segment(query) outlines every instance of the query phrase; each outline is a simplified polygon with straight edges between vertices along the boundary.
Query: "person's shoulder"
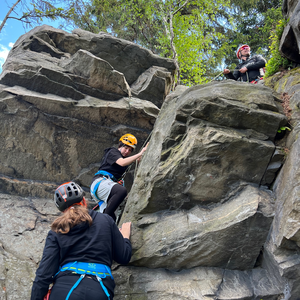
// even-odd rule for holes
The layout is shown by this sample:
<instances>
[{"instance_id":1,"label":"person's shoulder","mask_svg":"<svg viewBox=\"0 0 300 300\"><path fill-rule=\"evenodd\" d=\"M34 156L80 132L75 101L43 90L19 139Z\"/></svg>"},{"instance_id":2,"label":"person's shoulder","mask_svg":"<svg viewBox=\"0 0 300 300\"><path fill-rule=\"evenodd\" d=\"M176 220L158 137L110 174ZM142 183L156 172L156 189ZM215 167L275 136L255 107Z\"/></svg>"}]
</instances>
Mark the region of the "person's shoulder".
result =
<instances>
[{"instance_id":1,"label":"person's shoulder","mask_svg":"<svg viewBox=\"0 0 300 300\"><path fill-rule=\"evenodd\" d=\"M258 54L254 55L250 58L255 59L260 59L265 60L262 55Z\"/></svg>"},{"instance_id":2,"label":"person's shoulder","mask_svg":"<svg viewBox=\"0 0 300 300\"><path fill-rule=\"evenodd\" d=\"M118 148L112 147L105 149L106 154L108 152L111 154L117 153L116 154L121 152L117 149Z\"/></svg>"},{"instance_id":3,"label":"person's shoulder","mask_svg":"<svg viewBox=\"0 0 300 300\"><path fill-rule=\"evenodd\" d=\"M93 210L90 210L89 213L91 215L92 219L100 222L114 223L114 220L107 214L97 212Z\"/></svg>"},{"instance_id":4,"label":"person's shoulder","mask_svg":"<svg viewBox=\"0 0 300 300\"><path fill-rule=\"evenodd\" d=\"M111 147L109 153L109 155L113 157L114 159L123 157L121 153L117 148Z\"/></svg>"},{"instance_id":5,"label":"person's shoulder","mask_svg":"<svg viewBox=\"0 0 300 300\"><path fill-rule=\"evenodd\" d=\"M57 239L58 235L58 233L52 230L49 230L49 231L47 235L47 239L53 241Z\"/></svg>"}]
</instances>

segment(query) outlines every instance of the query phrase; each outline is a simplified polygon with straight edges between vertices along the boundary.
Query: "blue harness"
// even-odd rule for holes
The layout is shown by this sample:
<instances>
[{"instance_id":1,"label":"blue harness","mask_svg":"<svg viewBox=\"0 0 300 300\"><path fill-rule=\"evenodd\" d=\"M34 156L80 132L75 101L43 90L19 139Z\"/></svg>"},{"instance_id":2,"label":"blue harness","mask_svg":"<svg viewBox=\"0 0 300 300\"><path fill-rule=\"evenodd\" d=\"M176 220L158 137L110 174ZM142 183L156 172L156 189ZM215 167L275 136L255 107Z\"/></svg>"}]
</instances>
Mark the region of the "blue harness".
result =
<instances>
[{"instance_id":1,"label":"blue harness","mask_svg":"<svg viewBox=\"0 0 300 300\"><path fill-rule=\"evenodd\" d=\"M108 172L103 170L99 170L96 174L95 172L95 176L98 175L102 175L110 178L115 182L117 182L117 180L112 174Z\"/></svg>"},{"instance_id":2,"label":"blue harness","mask_svg":"<svg viewBox=\"0 0 300 300\"><path fill-rule=\"evenodd\" d=\"M108 299L110 299L110 295L107 289L104 285L102 281L102 278L107 278L105 277L109 276L113 279L114 279L112 275L111 271L109 267L103 264L91 263L86 263L80 262L74 261L76 262L71 262L66 264L62 266L58 272L56 273L54 277L58 275L58 273L65 271L71 271L77 274L81 275L69 292L65 300L68 300L70 296L73 291L79 284L86 274L96 276L96 277L100 284Z\"/></svg>"},{"instance_id":3,"label":"blue harness","mask_svg":"<svg viewBox=\"0 0 300 300\"><path fill-rule=\"evenodd\" d=\"M95 198L95 199L99 200L98 204L100 210L100 206L104 203L104 201L100 199L97 195L97 190L99 186L102 181L107 179L108 178L109 178L116 182L117 181L115 177L110 173L106 171L101 170L94 174L96 175L94 176L99 175L103 175L103 177L100 181L96 183L91 193Z\"/></svg>"}]
</instances>

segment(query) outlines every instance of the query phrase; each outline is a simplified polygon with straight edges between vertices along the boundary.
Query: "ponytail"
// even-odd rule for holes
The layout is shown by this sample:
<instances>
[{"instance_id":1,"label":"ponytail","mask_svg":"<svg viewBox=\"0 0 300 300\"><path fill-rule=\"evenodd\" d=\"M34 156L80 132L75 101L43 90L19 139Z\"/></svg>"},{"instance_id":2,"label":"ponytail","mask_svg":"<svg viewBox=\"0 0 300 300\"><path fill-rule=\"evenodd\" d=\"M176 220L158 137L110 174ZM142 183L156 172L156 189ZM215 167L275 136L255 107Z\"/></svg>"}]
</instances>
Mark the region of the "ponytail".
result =
<instances>
[{"instance_id":1,"label":"ponytail","mask_svg":"<svg viewBox=\"0 0 300 300\"><path fill-rule=\"evenodd\" d=\"M80 203L73 205L64 211L62 215L55 219L51 225L51 230L57 233L66 234L70 231L71 228L78 224L88 222L90 227L91 225L93 220L89 213L87 208L87 204L85 198L83 198L82 204Z\"/></svg>"}]
</instances>

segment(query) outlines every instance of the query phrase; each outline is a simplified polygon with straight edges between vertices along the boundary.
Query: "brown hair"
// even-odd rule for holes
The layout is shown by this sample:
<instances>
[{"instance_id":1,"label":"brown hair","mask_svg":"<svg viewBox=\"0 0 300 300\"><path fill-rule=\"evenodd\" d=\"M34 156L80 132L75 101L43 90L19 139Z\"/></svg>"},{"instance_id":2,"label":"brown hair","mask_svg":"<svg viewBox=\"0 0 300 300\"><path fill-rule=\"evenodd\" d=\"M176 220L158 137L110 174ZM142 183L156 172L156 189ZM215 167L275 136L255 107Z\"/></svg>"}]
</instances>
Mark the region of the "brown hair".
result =
<instances>
[{"instance_id":1,"label":"brown hair","mask_svg":"<svg viewBox=\"0 0 300 300\"><path fill-rule=\"evenodd\" d=\"M134 148L121 142L120 140L119 142L118 149L122 147L127 146L131 148L132 149L131 152L131 154L134 150Z\"/></svg>"},{"instance_id":2,"label":"brown hair","mask_svg":"<svg viewBox=\"0 0 300 300\"><path fill-rule=\"evenodd\" d=\"M81 223L88 222L90 227L91 225L93 220L89 213L87 208L84 206L78 205L74 205L65 210L62 215L55 219L51 225L51 230L52 230L57 233L66 234L70 231L70 229L76 225Z\"/></svg>"}]
</instances>

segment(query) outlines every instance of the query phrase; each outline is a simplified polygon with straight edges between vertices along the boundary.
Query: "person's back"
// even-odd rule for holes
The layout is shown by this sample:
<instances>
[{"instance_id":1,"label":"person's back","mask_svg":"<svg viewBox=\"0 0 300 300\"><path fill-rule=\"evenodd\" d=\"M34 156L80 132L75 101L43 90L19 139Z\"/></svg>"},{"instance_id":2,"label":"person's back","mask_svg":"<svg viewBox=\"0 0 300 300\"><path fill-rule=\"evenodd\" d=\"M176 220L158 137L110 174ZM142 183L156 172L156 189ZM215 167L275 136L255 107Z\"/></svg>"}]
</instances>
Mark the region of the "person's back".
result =
<instances>
[{"instance_id":1,"label":"person's back","mask_svg":"<svg viewBox=\"0 0 300 300\"><path fill-rule=\"evenodd\" d=\"M121 264L126 264L130 261L131 255L131 244L129 240L130 232L130 223L123 224L120 231L114 221L110 216L92 211L88 211L86 207L80 203L72 203L70 207L62 207L64 214L56 219L53 223L47 237L42 259L36 274L32 289L31 299L42 299L45 295L49 286L52 282L54 277L55 282L49 298L58 300L67 299L71 295L73 300L80 299L99 300L104 299L113 298L115 284L110 270L113 260ZM57 205L64 205L64 194L61 200ZM80 272L83 268L84 273Z\"/></svg>"}]
</instances>

